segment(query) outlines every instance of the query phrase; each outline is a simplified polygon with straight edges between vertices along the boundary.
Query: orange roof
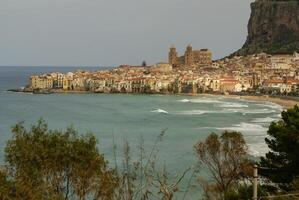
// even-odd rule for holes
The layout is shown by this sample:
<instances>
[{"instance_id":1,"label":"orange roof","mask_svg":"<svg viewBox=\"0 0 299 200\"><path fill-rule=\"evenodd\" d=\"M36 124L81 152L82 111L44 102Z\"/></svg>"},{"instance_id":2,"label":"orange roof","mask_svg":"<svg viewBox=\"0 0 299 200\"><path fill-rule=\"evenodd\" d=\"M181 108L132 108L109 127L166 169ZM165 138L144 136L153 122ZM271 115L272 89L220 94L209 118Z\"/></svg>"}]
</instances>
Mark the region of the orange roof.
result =
<instances>
[{"instance_id":1,"label":"orange roof","mask_svg":"<svg viewBox=\"0 0 299 200\"><path fill-rule=\"evenodd\" d=\"M234 83L235 84L239 82L240 81L234 80L221 80L222 85L223 84L232 83L233 84Z\"/></svg>"}]
</instances>

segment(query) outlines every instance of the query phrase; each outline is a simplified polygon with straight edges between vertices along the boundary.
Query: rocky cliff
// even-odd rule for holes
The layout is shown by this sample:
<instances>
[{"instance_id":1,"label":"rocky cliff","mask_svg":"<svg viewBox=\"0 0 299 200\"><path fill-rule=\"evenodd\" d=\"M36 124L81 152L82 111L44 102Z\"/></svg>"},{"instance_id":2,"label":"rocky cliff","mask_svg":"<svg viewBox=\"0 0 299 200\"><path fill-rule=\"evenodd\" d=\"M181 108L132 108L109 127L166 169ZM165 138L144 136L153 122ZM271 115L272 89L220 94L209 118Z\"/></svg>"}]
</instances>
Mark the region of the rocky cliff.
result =
<instances>
[{"instance_id":1,"label":"rocky cliff","mask_svg":"<svg viewBox=\"0 0 299 200\"><path fill-rule=\"evenodd\" d=\"M234 53L234 55L244 55L253 54L257 53L264 52L272 54L283 53L292 53L295 51L299 52L299 0L257 0L251 4L251 14L250 19L248 25L248 34L247 39L245 43L241 49Z\"/></svg>"}]
</instances>

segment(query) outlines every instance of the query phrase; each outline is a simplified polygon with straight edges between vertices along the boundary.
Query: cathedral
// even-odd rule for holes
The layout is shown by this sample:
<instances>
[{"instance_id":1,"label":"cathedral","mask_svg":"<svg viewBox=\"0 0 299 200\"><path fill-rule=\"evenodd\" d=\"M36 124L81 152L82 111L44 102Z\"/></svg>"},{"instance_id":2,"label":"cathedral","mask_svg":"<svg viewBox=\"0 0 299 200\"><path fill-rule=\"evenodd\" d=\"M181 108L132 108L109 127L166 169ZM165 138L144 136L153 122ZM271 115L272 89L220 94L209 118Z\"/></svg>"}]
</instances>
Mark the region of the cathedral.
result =
<instances>
[{"instance_id":1,"label":"cathedral","mask_svg":"<svg viewBox=\"0 0 299 200\"><path fill-rule=\"evenodd\" d=\"M212 62L212 54L210 50L206 49L197 50L193 50L191 45L188 45L186 49L185 54L182 56L178 56L175 46L173 46L170 48L169 55L169 64L173 66L182 66L180 65L189 66L201 66L210 65Z\"/></svg>"}]
</instances>

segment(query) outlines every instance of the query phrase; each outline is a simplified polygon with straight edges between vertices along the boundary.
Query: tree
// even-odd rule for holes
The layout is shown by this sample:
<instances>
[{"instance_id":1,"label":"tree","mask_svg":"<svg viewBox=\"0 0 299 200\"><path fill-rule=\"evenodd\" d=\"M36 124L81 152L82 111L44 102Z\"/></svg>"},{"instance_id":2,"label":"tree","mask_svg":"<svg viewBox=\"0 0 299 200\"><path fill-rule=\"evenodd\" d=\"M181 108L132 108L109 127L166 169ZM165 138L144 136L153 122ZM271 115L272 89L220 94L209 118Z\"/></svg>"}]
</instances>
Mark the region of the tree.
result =
<instances>
[{"instance_id":1,"label":"tree","mask_svg":"<svg viewBox=\"0 0 299 200\"><path fill-rule=\"evenodd\" d=\"M157 145L161 142L166 130L163 130L157 137L149 154L145 152L142 138L140 146L140 160L131 160L129 143L125 142L123 167L117 167L116 152L116 147L113 139L115 162L115 168L109 168L107 162L97 149L97 142L94 136L90 134L80 136L72 127L68 128L64 131L53 130L49 130L47 125L43 120L39 120L36 125L32 125L30 129L26 129L23 123L16 124L12 129L13 137L7 143L5 150L6 167L3 171L0 167L0 200L68 200L72 199L85 200L89 199L98 200L130 200L139 199L146 200L154 198L166 200L172 200L179 189L178 186L186 174L190 169L186 170L180 177L170 178L164 166L162 173L156 169L156 161L158 152Z\"/></svg>"},{"instance_id":2,"label":"tree","mask_svg":"<svg viewBox=\"0 0 299 200\"><path fill-rule=\"evenodd\" d=\"M207 199L226 199L225 197L230 190L238 185L239 181L243 179L248 177L247 174L249 174L251 171L250 163L248 159L247 148L246 143L241 133L235 132L228 132L226 131L220 136L214 133L210 134L205 141L199 142L195 146L195 150L199 160L200 164L207 168L211 176L211 180L207 181L201 178L201 183L203 187Z\"/></svg>"},{"instance_id":3,"label":"tree","mask_svg":"<svg viewBox=\"0 0 299 200\"><path fill-rule=\"evenodd\" d=\"M118 179L113 170L109 169L103 155L99 154L95 137L91 135L79 136L73 128L69 128L65 131L49 130L46 123L40 119L37 124L32 126L28 131L21 122L12 128L13 138L7 142L5 150L5 157L10 175L14 185L15 197L21 196L21 199L58 199L77 199L84 200L91 196L95 199L104 199L106 200L113 199L114 190L118 185Z\"/></svg>"},{"instance_id":4,"label":"tree","mask_svg":"<svg viewBox=\"0 0 299 200\"><path fill-rule=\"evenodd\" d=\"M261 170L261 174L265 177L271 181L275 183L281 188L287 190L293 189L293 182L298 178L299 174L299 108L296 104L294 107L282 112L282 120L276 122L272 122L269 128L268 133L269 137L265 139L266 142L270 150L265 156L261 158L260 165L261 167L268 168L267 170Z\"/></svg>"},{"instance_id":5,"label":"tree","mask_svg":"<svg viewBox=\"0 0 299 200\"><path fill-rule=\"evenodd\" d=\"M147 65L146 61L143 61L142 64L143 67L146 67Z\"/></svg>"},{"instance_id":6,"label":"tree","mask_svg":"<svg viewBox=\"0 0 299 200\"><path fill-rule=\"evenodd\" d=\"M162 140L167 129L165 129L157 136L153 143L153 145L149 152L146 152L142 135L140 139L138 160L133 160L130 148L129 142L125 140L124 142L123 157L123 167L118 170L117 171L119 175L120 184L118 188L117 195L115 199L120 200L133 200L137 199L146 200L152 199L171 200L175 199L176 195L180 189L179 185L184 178L186 174L190 171L190 168L186 169L183 173L179 174L171 178L164 164L162 171L157 164L158 155L159 151L158 149L158 145ZM114 143L115 163L116 161L116 149L117 147ZM118 168L116 163L117 170Z\"/></svg>"},{"instance_id":7,"label":"tree","mask_svg":"<svg viewBox=\"0 0 299 200\"><path fill-rule=\"evenodd\" d=\"M9 180L8 181L8 176L6 172L1 170L0 171L0 199L5 200L11 200L13 198L12 191L13 191L12 188L13 183Z\"/></svg>"}]
</instances>

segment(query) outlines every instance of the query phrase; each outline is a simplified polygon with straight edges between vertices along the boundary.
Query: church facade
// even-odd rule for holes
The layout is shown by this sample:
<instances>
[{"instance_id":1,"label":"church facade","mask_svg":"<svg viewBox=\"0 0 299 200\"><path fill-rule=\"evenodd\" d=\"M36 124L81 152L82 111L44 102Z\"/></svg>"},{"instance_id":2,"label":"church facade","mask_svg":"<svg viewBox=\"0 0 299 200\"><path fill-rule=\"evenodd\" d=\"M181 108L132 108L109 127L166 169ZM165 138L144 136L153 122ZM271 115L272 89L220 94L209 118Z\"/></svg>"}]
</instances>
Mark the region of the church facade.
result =
<instances>
[{"instance_id":1,"label":"church facade","mask_svg":"<svg viewBox=\"0 0 299 200\"><path fill-rule=\"evenodd\" d=\"M203 66L212 64L212 54L210 50L206 49L197 50L193 50L191 45L188 45L186 49L185 54L182 56L178 56L175 46L170 47L169 54L169 64L173 66L183 66L181 65L188 66Z\"/></svg>"}]
</instances>

